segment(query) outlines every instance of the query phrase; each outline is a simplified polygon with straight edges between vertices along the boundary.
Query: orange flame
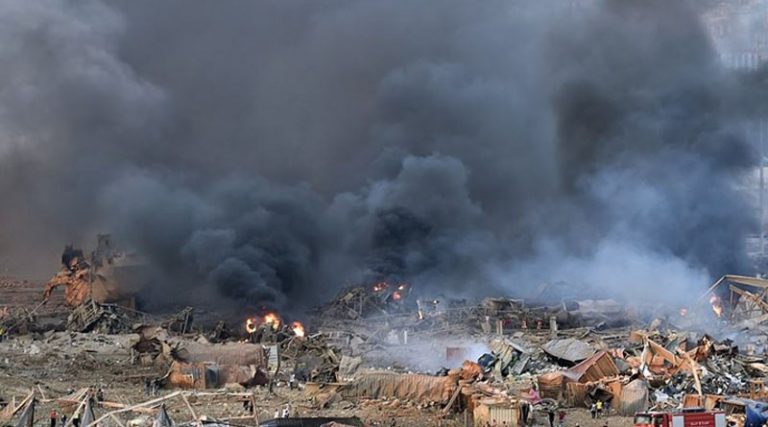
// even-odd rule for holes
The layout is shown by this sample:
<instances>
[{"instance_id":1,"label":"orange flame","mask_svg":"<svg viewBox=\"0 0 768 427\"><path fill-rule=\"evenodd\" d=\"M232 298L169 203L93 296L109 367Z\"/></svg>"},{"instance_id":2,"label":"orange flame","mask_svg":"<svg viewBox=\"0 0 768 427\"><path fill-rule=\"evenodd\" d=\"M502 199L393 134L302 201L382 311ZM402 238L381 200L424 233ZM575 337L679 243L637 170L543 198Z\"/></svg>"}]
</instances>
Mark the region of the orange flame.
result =
<instances>
[{"instance_id":1,"label":"orange flame","mask_svg":"<svg viewBox=\"0 0 768 427\"><path fill-rule=\"evenodd\" d=\"M384 282L380 282L373 285L373 291L376 292L381 292L387 289L389 285L388 284Z\"/></svg>"},{"instance_id":2,"label":"orange flame","mask_svg":"<svg viewBox=\"0 0 768 427\"><path fill-rule=\"evenodd\" d=\"M294 321L291 326L292 329L294 333L297 337L304 337L305 335L305 329L302 323L298 321Z\"/></svg>"},{"instance_id":3,"label":"orange flame","mask_svg":"<svg viewBox=\"0 0 768 427\"><path fill-rule=\"evenodd\" d=\"M279 316L275 313L270 312L260 318L257 317L253 318L247 318L245 324L246 331L250 334L255 333L261 325L265 324L270 326L274 331L278 330L282 322Z\"/></svg>"},{"instance_id":4,"label":"orange flame","mask_svg":"<svg viewBox=\"0 0 768 427\"><path fill-rule=\"evenodd\" d=\"M257 329L257 325L254 319L250 318L249 318L247 319L246 320L246 330L249 334L253 334Z\"/></svg>"},{"instance_id":5,"label":"orange flame","mask_svg":"<svg viewBox=\"0 0 768 427\"><path fill-rule=\"evenodd\" d=\"M399 291L395 291L392 295L392 299L395 301L399 301L401 298L402 297Z\"/></svg>"},{"instance_id":6,"label":"orange flame","mask_svg":"<svg viewBox=\"0 0 768 427\"><path fill-rule=\"evenodd\" d=\"M401 284L398 286L398 290L400 291L403 291L407 289L407 284Z\"/></svg>"},{"instance_id":7,"label":"orange flame","mask_svg":"<svg viewBox=\"0 0 768 427\"><path fill-rule=\"evenodd\" d=\"M712 295L709 300L710 303L712 307L713 311L718 318L722 317L724 309L723 308L721 298L715 295Z\"/></svg>"},{"instance_id":8,"label":"orange flame","mask_svg":"<svg viewBox=\"0 0 768 427\"><path fill-rule=\"evenodd\" d=\"M269 325L275 330L279 329L279 328L281 324L281 320L280 318L277 314L273 313L268 313L264 316L263 320L265 324Z\"/></svg>"}]
</instances>

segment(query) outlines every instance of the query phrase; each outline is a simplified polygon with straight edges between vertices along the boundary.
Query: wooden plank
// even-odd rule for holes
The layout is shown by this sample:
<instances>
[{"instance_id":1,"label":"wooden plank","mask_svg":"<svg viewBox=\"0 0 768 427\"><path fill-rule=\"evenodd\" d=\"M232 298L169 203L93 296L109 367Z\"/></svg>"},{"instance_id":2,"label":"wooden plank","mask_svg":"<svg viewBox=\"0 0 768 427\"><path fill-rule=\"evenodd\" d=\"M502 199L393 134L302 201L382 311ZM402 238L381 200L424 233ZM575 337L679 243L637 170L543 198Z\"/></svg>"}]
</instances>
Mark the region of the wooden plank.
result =
<instances>
[{"instance_id":1,"label":"wooden plank","mask_svg":"<svg viewBox=\"0 0 768 427\"><path fill-rule=\"evenodd\" d=\"M693 360L688 352L680 352L683 356L688 362L692 373L694 378L696 390L699 396L703 396L701 384L698 373L698 364Z\"/></svg>"},{"instance_id":2,"label":"wooden plank","mask_svg":"<svg viewBox=\"0 0 768 427\"><path fill-rule=\"evenodd\" d=\"M133 411L137 409L158 404L177 396L183 393L180 391L178 391L165 396L127 407L110 412L100 417L90 424L92 426L97 424L102 421L106 418L110 416L110 414L114 414ZM82 426L85 427L90 427L88 426Z\"/></svg>"},{"instance_id":3,"label":"wooden plank","mask_svg":"<svg viewBox=\"0 0 768 427\"><path fill-rule=\"evenodd\" d=\"M460 393L462 388L461 384L457 384L456 389L453 394L451 398L445 407L442 411L443 415L444 415L448 414L451 408L458 397Z\"/></svg>"},{"instance_id":4,"label":"wooden plank","mask_svg":"<svg viewBox=\"0 0 768 427\"><path fill-rule=\"evenodd\" d=\"M114 415L116 414L109 413L110 417L121 427L125 427L125 425Z\"/></svg>"},{"instance_id":5,"label":"wooden plank","mask_svg":"<svg viewBox=\"0 0 768 427\"><path fill-rule=\"evenodd\" d=\"M198 418L193 408L190 403L185 394L182 394L181 396L183 400L191 414L196 424L198 422Z\"/></svg>"},{"instance_id":6,"label":"wooden plank","mask_svg":"<svg viewBox=\"0 0 768 427\"><path fill-rule=\"evenodd\" d=\"M64 427L68 427L72 425L72 423L76 416L79 418L79 415L78 415L80 411L84 406L87 400L87 398L83 399L73 413L73 414L67 421L67 422Z\"/></svg>"},{"instance_id":7,"label":"wooden plank","mask_svg":"<svg viewBox=\"0 0 768 427\"><path fill-rule=\"evenodd\" d=\"M707 291L700 296L699 299L702 299L708 295L713 291L725 280L727 276L722 276L721 278L714 283L711 287L707 289Z\"/></svg>"}]
</instances>

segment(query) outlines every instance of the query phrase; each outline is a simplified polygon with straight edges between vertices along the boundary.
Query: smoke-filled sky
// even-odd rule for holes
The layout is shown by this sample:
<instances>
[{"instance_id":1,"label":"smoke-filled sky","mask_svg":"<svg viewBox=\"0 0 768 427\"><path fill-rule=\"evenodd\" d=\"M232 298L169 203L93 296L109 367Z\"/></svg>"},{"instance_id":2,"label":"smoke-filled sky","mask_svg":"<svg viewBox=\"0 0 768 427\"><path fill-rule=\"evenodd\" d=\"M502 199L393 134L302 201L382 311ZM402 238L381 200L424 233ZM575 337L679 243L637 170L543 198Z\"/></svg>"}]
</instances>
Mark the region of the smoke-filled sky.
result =
<instances>
[{"instance_id":1,"label":"smoke-filled sky","mask_svg":"<svg viewBox=\"0 0 768 427\"><path fill-rule=\"evenodd\" d=\"M98 232L112 232L115 242L144 254L162 277L152 285L159 302L219 298L241 305L285 307L317 303L344 285L380 278L409 281L420 289L449 295L524 294L542 282L563 281L626 295L657 297L660 291L680 296L724 273L751 273L743 248L744 236L755 229L752 212L733 187L737 178L755 162L741 128L765 109L766 73L738 74L722 69L698 18L703 11L684 0L609 0L574 8L566 0L414 1L339 0L274 2L190 1L0 0L0 267L36 277L53 274L61 248L69 241L90 249Z\"/></svg>"}]
</instances>

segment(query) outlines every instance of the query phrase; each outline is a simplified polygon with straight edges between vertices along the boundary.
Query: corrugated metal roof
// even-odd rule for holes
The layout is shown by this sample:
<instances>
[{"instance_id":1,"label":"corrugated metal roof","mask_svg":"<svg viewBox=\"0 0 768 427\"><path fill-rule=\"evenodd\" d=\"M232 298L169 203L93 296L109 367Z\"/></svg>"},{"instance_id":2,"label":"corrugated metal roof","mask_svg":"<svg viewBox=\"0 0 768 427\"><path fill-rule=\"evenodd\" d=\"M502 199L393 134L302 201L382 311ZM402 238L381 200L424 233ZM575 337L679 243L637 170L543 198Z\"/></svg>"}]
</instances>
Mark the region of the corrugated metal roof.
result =
<instances>
[{"instance_id":1,"label":"corrugated metal roof","mask_svg":"<svg viewBox=\"0 0 768 427\"><path fill-rule=\"evenodd\" d=\"M608 353L601 351L586 359L580 363L566 371L565 375L569 378L583 383L597 381L603 378L619 375L619 371L612 358Z\"/></svg>"},{"instance_id":2,"label":"corrugated metal roof","mask_svg":"<svg viewBox=\"0 0 768 427\"><path fill-rule=\"evenodd\" d=\"M415 374L404 374L400 375L392 374L373 373L362 375L347 392L354 392L358 397L378 398L383 397L391 397L423 402L427 401L434 402L447 403L456 387L455 379L447 376L443 377Z\"/></svg>"},{"instance_id":3,"label":"corrugated metal roof","mask_svg":"<svg viewBox=\"0 0 768 427\"><path fill-rule=\"evenodd\" d=\"M487 425L501 426L504 425L512 427L518 425L519 413L519 409L513 403L481 403L474 409L473 418L474 424L482 426Z\"/></svg>"},{"instance_id":4,"label":"corrugated metal roof","mask_svg":"<svg viewBox=\"0 0 768 427\"><path fill-rule=\"evenodd\" d=\"M542 348L545 352L557 358L572 362L578 362L586 359L593 355L595 351L590 345L582 341L570 338L566 339L560 339L552 340L543 345Z\"/></svg>"}]
</instances>

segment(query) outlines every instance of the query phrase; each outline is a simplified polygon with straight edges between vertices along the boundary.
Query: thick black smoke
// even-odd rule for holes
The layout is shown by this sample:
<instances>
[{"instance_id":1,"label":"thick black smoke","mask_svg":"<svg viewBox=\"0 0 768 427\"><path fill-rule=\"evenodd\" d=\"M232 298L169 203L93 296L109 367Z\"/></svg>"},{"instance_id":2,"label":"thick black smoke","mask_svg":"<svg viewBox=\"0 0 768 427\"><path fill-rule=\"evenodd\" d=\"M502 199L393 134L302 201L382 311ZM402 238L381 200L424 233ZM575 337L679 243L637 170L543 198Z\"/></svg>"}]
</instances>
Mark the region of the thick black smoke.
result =
<instances>
[{"instance_id":1,"label":"thick black smoke","mask_svg":"<svg viewBox=\"0 0 768 427\"><path fill-rule=\"evenodd\" d=\"M523 293L543 282L558 280L619 292L686 292L723 273L750 273L742 241L754 229L753 214L734 187L753 159L741 129L764 109L766 81L761 72L746 76L723 70L699 20L701 11L683 0L609 0L602 2L493 1L474 3L455 0L392 2L338 0L277 2L131 1L117 2L50 0L41 2L7 1L0 4L0 265L44 277L55 268L56 252L67 241L88 245L97 231L114 233L116 241L145 253L161 278L152 290L157 302L225 300L242 305L296 306L316 303L343 285L381 278L409 281L423 289L452 294Z\"/></svg>"}]
</instances>

